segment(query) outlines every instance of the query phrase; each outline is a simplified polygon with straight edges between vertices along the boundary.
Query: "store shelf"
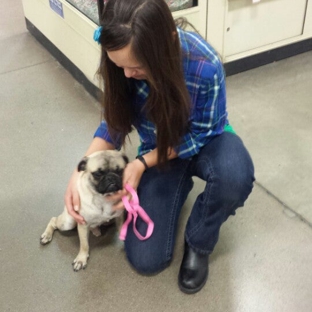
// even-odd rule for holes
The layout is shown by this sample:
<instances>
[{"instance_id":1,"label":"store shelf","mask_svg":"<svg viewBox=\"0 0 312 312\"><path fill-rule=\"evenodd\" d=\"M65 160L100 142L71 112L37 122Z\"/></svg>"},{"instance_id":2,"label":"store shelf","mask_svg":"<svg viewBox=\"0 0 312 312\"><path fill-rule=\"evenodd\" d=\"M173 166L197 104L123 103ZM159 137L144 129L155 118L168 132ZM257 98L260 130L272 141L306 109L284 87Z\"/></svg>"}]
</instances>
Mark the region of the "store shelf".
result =
<instances>
[{"instance_id":1,"label":"store shelf","mask_svg":"<svg viewBox=\"0 0 312 312\"><path fill-rule=\"evenodd\" d=\"M254 4L255 0L200 0L192 2L196 6L173 12L174 18L182 16L188 19L208 42L212 44L219 53L226 67L231 74L257 66L285 57L312 49L312 0L261 0ZM100 85L96 75L100 58L100 49L97 43L93 41L93 32L99 26L92 8L93 18L88 18L89 14L76 4L83 0L22 0L28 29L40 42L44 44L57 59L85 84L92 84L96 89ZM96 0L88 0L91 4L95 5ZM191 5L182 0L182 4ZM75 1L76 5L69 4Z\"/></svg>"}]
</instances>

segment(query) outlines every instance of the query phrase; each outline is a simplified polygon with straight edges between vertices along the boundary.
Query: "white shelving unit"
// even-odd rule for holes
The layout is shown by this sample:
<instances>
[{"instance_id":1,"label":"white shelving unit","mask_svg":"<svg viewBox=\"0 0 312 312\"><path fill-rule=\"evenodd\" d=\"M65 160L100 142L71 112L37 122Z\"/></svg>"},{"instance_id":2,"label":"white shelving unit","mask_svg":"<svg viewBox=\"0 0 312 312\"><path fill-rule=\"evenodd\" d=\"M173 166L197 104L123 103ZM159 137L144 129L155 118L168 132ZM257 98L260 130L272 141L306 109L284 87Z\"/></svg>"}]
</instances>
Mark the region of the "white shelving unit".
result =
<instances>
[{"instance_id":1,"label":"white shelving unit","mask_svg":"<svg viewBox=\"0 0 312 312\"><path fill-rule=\"evenodd\" d=\"M231 62L277 48L312 38L312 0L202 0L198 0L198 6L172 13L174 17L185 16L217 50L225 63ZM22 0L26 19L37 29L83 73L91 83L98 87L98 82L95 74L98 67L100 52L98 44L93 41L93 33L97 25L65 0ZM61 6L55 9L52 5Z\"/></svg>"},{"instance_id":2,"label":"white shelving unit","mask_svg":"<svg viewBox=\"0 0 312 312\"><path fill-rule=\"evenodd\" d=\"M25 17L60 51L80 70L84 73L88 80L98 87L99 83L95 75L99 63L100 55L100 50L98 44L93 41L93 32L98 26L68 2L64 0L22 0L23 4L24 12ZM179 11L173 12L173 17L185 16L194 24L203 36L206 36L207 1L200 0L198 6Z\"/></svg>"}]
</instances>

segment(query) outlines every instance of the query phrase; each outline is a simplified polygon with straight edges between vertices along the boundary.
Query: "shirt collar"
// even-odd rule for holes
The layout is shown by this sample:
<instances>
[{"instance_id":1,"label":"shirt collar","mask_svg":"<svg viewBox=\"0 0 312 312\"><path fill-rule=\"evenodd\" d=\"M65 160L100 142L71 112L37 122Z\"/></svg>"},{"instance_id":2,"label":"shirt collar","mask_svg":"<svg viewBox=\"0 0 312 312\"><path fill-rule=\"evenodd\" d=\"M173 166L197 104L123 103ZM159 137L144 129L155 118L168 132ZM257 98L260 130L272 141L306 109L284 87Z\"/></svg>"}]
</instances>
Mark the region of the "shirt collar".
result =
<instances>
[{"instance_id":1,"label":"shirt collar","mask_svg":"<svg viewBox=\"0 0 312 312\"><path fill-rule=\"evenodd\" d=\"M135 83L136 91L136 95L143 99L146 99L148 97L149 91L149 87L146 81L147 80L136 80Z\"/></svg>"}]
</instances>

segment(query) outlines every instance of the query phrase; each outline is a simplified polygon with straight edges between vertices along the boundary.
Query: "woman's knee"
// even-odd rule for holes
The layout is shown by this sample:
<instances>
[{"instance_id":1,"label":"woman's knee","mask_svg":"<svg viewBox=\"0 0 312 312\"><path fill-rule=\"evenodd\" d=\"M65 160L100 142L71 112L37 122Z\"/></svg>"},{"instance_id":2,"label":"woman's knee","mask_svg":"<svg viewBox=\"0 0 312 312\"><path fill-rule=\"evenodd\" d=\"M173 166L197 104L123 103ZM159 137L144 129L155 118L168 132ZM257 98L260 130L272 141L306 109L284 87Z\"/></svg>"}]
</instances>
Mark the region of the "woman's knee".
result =
<instances>
[{"instance_id":1,"label":"woman's knee","mask_svg":"<svg viewBox=\"0 0 312 312\"><path fill-rule=\"evenodd\" d=\"M247 150L240 139L237 137L232 138L233 142L229 146L228 153L223 154L220 161L216 163L213 169L216 183L219 184L220 189L224 189L225 192L234 196L234 199L239 199L243 200L246 199L252 190L254 181L255 181L254 174L254 167L253 162Z\"/></svg>"},{"instance_id":2,"label":"woman's knee","mask_svg":"<svg viewBox=\"0 0 312 312\"><path fill-rule=\"evenodd\" d=\"M252 161L248 153L244 155L241 154L241 158L237 155L233 157L229 157L225 160L213 164L206 180L208 189L207 190L214 195L216 201L224 203L224 205L229 207L234 206L242 206L252 191L255 179L254 176L254 169Z\"/></svg>"},{"instance_id":3,"label":"woman's knee","mask_svg":"<svg viewBox=\"0 0 312 312\"><path fill-rule=\"evenodd\" d=\"M230 202L238 202L240 206L245 202L249 195L252 191L255 178L254 179L254 175L253 168L245 166L241 166L241 168L238 168L234 165L228 167L223 174L219 174L219 179L217 179L216 186L220 191L220 195L224 200L228 200L230 204Z\"/></svg>"},{"instance_id":4,"label":"woman's knee","mask_svg":"<svg viewBox=\"0 0 312 312\"><path fill-rule=\"evenodd\" d=\"M150 255L146 254L142 254L140 255L129 252L127 252L127 257L128 261L133 268L139 273L143 275L154 275L161 272L162 271L170 265L171 258L170 260L166 260Z\"/></svg>"},{"instance_id":5,"label":"woman's knee","mask_svg":"<svg viewBox=\"0 0 312 312\"><path fill-rule=\"evenodd\" d=\"M224 133L213 140L204 147L196 159L195 168L195 175L208 182L213 180L218 181L230 181L232 184L241 185L248 181L254 181L254 168L252 160L247 150L242 141L238 136L231 133Z\"/></svg>"}]
</instances>

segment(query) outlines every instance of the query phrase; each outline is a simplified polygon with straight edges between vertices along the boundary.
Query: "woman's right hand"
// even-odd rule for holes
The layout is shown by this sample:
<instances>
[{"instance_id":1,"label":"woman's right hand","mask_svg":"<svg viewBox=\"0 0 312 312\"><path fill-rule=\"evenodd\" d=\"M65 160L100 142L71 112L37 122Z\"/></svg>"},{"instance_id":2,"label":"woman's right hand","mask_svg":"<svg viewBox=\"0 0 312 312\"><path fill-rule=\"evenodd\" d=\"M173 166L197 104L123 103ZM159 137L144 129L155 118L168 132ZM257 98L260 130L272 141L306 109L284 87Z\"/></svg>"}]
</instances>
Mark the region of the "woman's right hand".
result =
<instances>
[{"instance_id":1,"label":"woman's right hand","mask_svg":"<svg viewBox=\"0 0 312 312\"><path fill-rule=\"evenodd\" d=\"M80 199L77 187L77 182L79 174L79 173L76 169L75 171L71 177L65 194L65 205L68 212L75 220L77 223L81 224L85 224L85 221L83 217L79 214L80 204Z\"/></svg>"}]
</instances>

